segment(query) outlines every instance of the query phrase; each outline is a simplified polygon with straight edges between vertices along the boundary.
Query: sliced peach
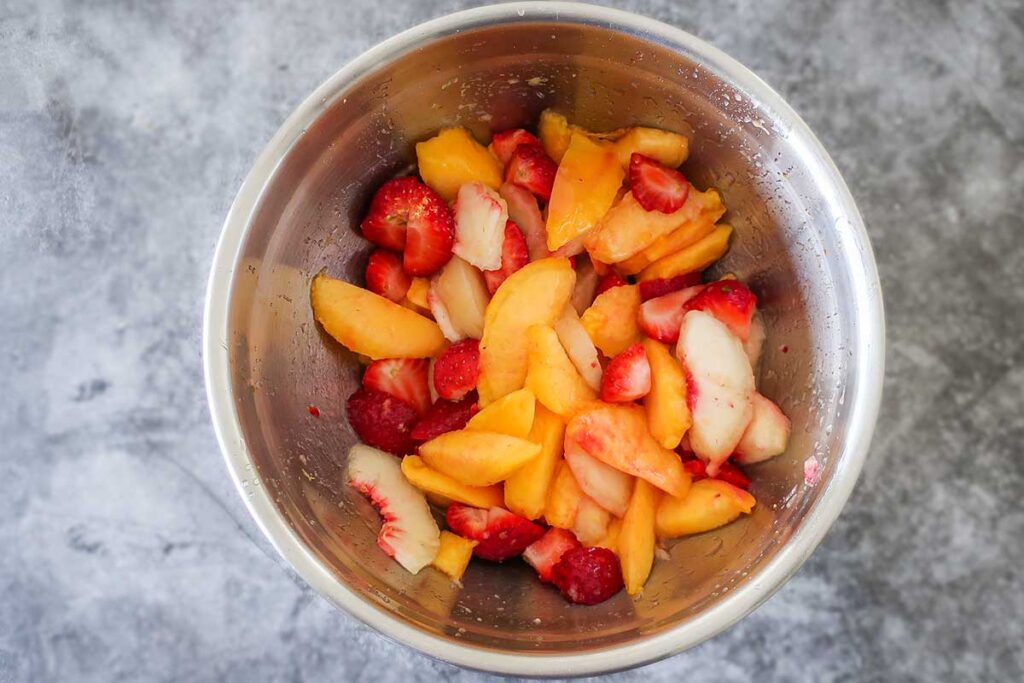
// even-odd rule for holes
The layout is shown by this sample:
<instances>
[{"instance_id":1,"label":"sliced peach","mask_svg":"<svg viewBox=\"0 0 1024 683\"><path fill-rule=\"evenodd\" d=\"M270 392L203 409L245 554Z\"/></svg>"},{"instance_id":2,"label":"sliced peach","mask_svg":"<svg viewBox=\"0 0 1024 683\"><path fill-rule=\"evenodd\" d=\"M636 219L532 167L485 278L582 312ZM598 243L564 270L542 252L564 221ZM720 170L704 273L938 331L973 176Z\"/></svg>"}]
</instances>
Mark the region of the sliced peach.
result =
<instances>
[{"instance_id":1,"label":"sliced peach","mask_svg":"<svg viewBox=\"0 0 1024 683\"><path fill-rule=\"evenodd\" d=\"M446 433L419 446L420 454L427 465L465 485L483 487L492 485L504 480L516 470L540 454L541 446L527 440L496 433L459 430Z\"/></svg>"},{"instance_id":2,"label":"sliced peach","mask_svg":"<svg viewBox=\"0 0 1024 683\"><path fill-rule=\"evenodd\" d=\"M446 574L454 581L459 581L463 575L471 559L473 549L479 542L464 538L448 531L441 531L440 538L440 546L437 554L433 561L432 566Z\"/></svg>"},{"instance_id":3,"label":"sliced peach","mask_svg":"<svg viewBox=\"0 0 1024 683\"><path fill-rule=\"evenodd\" d=\"M662 446L669 449L676 449L691 423L691 416L687 401L687 386L684 372L678 362L666 346L652 339L644 339L643 343L651 369L652 384L650 391L643 401L647 416L648 428L653 438Z\"/></svg>"},{"instance_id":4,"label":"sliced peach","mask_svg":"<svg viewBox=\"0 0 1024 683\"><path fill-rule=\"evenodd\" d=\"M566 438L573 440L592 456L621 471L646 480L661 489L673 495L685 495L691 481L677 454L657 443L648 431L644 410L640 406L623 404L612 405L596 403L572 418L567 425Z\"/></svg>"},{"instance_id":5,"label":"sliced peach","mask_svg":"<svg viewBox=\"0 0 1024 683\"><path fill-rule=\"evenodd\" d=\"M747 355L749 361L752 369L756 373L766 337L766 330L763 318L756 309L751 321L750 330L746 341L744 341L744 350Z\"/></svg>"},{"instance_id":6,"label":"sliced peach","mask_svg":"<svg viewBox=\"0 0 1024 683\"><path fill-rule=\"evenodd\" d=\"M791 428L791 422L776 404L756 391L753 396L753 417L736 447L733 457L735 461L744 464L752 464L766 460L781 454L786 451Z\"/></svg>"},{"instance_id":7,"label":"sliced peach","mask_svg":"<svg viewBox=\"0 0 1024 683\"><path fill-rule=\"evenodd\" d=\"M544 110L540 116L538 126L538 133L547 154L559 164L569 146L572 132L566 117L550 110Z\"/></svg>"},{"instance_id":8,"label":"sliced peach","mask_svg":"<svg viewBox=\"0 0 1024 683\"><path fill-rule=\"evenodd\" d=\"M403 458L401 465L402 473L409 482L427 494L435 496L447 502L455 501L476 507L487 508L501 505L503 500L503 491L500 485L482 487L478 486L468 486L428 466L420 456L410 455Z\"/></svg>"},{"instance_id":9,"label":"sliced peach","mask_svg":"<svg viewBox=\"0 0 1024 683\"><path fill-rule=\"evenodd\" d=\"M590 387L596 391L600 390L601 382L603 373L596 347L580 320L579 316L574 308L570 305L565 308L562 314L554 324L554 328L567 355L577 370Z\"/></svg>"},{"instance_id":10,"label":"sliced peach","mask_svg":"<svg viewBox=\"0 0 1024 683\"><path fill-rule=\"evenodd\" d=\"M545 502L544 515L545 520L548 525L569 530L573 529L579 505L584 496L569 467L565 461L561 461L557 468Z\"/></svg>"},{"instance_id":11,"label":"sliced peach","mask_svg":"<svg viewBox=\"0 0 1024 683\"><path fill-rule=\"evenodd\" d=\"M417 277L412 279L412 282L406 296L406 301L414 307L413 310L425 315L429 315L429 305L427 299L430 287L430 279Z\"/></svg>"},{"instance_id":12,"label":"sliced peach","mask_svg":"<svg viewBox=\"0 0 1024 683\"><path fill-rule=\"evenodd\" d=\"M597 270L597 265L588 258L582 259L577 259L576 272L576 283L572 297L572 305L578 315L582 315L585 310L593 303L601 276Z\"/></svg>"},{"instance_id":13,"label":"sliced peach","mask_svg":"<svg viewBox=\"0 0 1024 683\"><path fill-rule=\"evenodd\" d=\"M612 517L610 513L589 497L583 495L579 502L573 528L575 535L582 544L592 546L606 537Z\"/></svg>"},{"instance_id":14,"label":"sliced peach","mask_svg":"<svg viewBox=\"0 0 1024 683\"><path fill-rule=\"evenodd\" d=\"M532 520L541 517L545 512L545 506L562 453L565 423L560 417L538 404L535 411L532 427L528 439L541 445L541 454L514 472L504 483L504 501L507 508L515 513Z\"/></svg>"},{"instance_id":15,"label":"sliced peach","mask_svg":"<svg viewBox=\"0 0 1024 683\"><path fill-rule=\"evenodd\" d=\"M730 236L732 232L731 226L725 225L718 225L710 233L692 245L658 260L648 266L641 272L639 277L641 281L663 278L669 278L703 270L723 256L728 249Z\"/></svg>"},{"instance_id":16,"label":"sliced peach","mask_svg":"<svg viewBox=\"0 0 1024 683\"><path fill-rule=\"evenodd\" d=\"M638 285L626 285L609 289L599 295L581 317L581 322L596 346L608 357L614 357L642 338L637 322L637 317L641 302Z\"/></svg>"},{"instance_id":17,"label":"sliced peach","mask_svg":"<svg viewBox=\"0 0 1024 683\"><path fill-rule=\"evenodd\" d=\"M480 372L478 387L481 405L485 405L524 386L527 370L527 346L526 331L535 324L550 325L558 318L571 296L575 282L575 274L567 258L551 257L530 263L514 273L505 281L488 304L485 314L484 332L480 346Z\"/></svg>"},{"instance_id":18,"label":"sliced peach","mask_svg":"<svg viewBox=\"0 0 1024 683\"><path fill-rule=\"evenodd\" d=\"M621 541L621 532L623 520L616 517L612 517L609 522L604 537L591 544L592 547L602 547L610 550L618 555L620 551L619 548Z\"/></svg>"},{"instance_id":19,"label":"sliced peach","mask_svg":"<svg viewBox=\"0 0 1024 683\"><path fill-rule=\"evenodd\" d=\"M466 337L479 339L483 333L485 311L490 297L481 272L465 261L454 255L435 278L434 288L443 303L452 325Z\"/></svg>"},{"instance_id":20,"label":"sliced peach","mask_svg":"<svg viewBox=\"0 0 1024 683\"><path fill-rule=\"evenodd\" d=\"M618 263L616 268L625 275L636 274L660 259L693 245L708 235L715 227L715 222L725 213L725 208L717 191L713 189L703 192L691 188L685 204L675 214L686 214L686 219L670 232L659 237L641 251Z\"/></svg>"},{"instance_id":21,"label":"sliced peach","mask_svg":"<svg viewBox=\"0 0 1024 683\"><path fill-rule=\"evenodd\" d=\"M473 416L466 425L466 429L476 431L490 431L520 438L528 438L534 421L536 401L532 392L527 389L521 389L508 394L485 407Z\"/></svg>"},{"instance_id":22,"label":"sliced peach","mask_svg":"<svg viewBox=\"0 0 1024 683\"><path fill-rule=\"evenodd\" d=\"M553 251L593 228L610 208L622 183L624 173L611 150L590 140L583 134L573 133L569 146L559 165L547 210L548 249Z\"/></svg>"},{"instance_id":23,"label":"sliced peach","mask_svg":"<svg viewBox=\"0 0 1024 683\"><path fill-rule=\"evenodd\" d=\"M463 184L478 181L493 189L497 189L502 183L502 169L499 161L464 128L449 128L442 131L432 138L416 144L416 153L419 173L424 182L448 201L454 199Z\"/></svg>"},{"instance_id":24,"label":"sliced peach","mask_svg":"<svg viewBox=\"0 0 1024 683\"><path fill-rule=\"evenodd\" d=\"M640 127L635 127L627 130L624 135L616 140L613 146L618 159L623 168L628 170L632 153L639 153L654 159L670 168L676 168L688 158L689 146L688 138L681 134L654 128Z\"/></svg>"},{"instance_id":25,"label":"sliced peach","mask_svg":"<svg viewBox=\"0 0 1024 683\"><path fill-rule=\"evenodd\" d=\"M333 338L354 352L374 359L389 358L422 358L431 357L439 353L446 343L439 327L431 320L366 289L319 274L312 280L311 301L315 318Z\"/></svg>"},{"instance_id":26,"label":"sliced peach","mask_svg":"<svg viewBox=\"0 0 1024 683\"><path fill-rule=\"evenodd\" d=\"M622 517L626 513L632 493L635 478L618 470L592 456L580 446L570 439L566 439L564 445L564 457L582 491L605 509L618 517Z\"/></svg>"},{"instance_id":27,"label":"sliced peach","mask_svg":"<svg viewBox=\"0 0 1024 683\"><path fill-rule=\"evenodd\" d=\"M551 327L544 325L535 325L527 330L528 350L528 368L525 385L546 408L564 417L572 415L579 406L596 398L597 394L580 375L568 357L555 332Z\"/></svg>"},{"instance_id":28,"label":"sliced peach","mask_svg":"<svg viewBox=\"0 0 1024 683\"><path fill-rule=\"evenodd\" d=\"M656 531L659 538L668 538L700 533L724 526L737 518L742 514L749 514L757 502L750 493L719 479L704 479L694 483L687 494L683 497L664 496L661 500L656 511Z\"/></svg>"},{"instance_id":29,"label":"sliced peach","mask_svg":"<svg viewBox=\"0 0 1024 683\"><path fill-rule=\"evenodd\" d=\"M650 574L654 558L655 536L655 519L660 491L644 480L638 479L623 520L619 540L620 562L627 593L633 596L640 591Z\"/></svg>"}]
</instances>

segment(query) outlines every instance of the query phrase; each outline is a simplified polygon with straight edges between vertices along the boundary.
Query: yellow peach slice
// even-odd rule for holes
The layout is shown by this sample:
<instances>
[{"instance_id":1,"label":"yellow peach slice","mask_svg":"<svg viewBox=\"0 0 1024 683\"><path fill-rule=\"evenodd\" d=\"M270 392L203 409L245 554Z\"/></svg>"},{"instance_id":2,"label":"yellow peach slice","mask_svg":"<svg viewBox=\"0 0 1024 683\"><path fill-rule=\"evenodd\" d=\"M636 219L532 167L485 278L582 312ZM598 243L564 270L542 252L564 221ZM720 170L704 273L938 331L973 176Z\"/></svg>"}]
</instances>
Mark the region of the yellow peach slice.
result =
<instances>
[{"instance_id":1,"label":"yellow peach slice","mask_svg":"<svg viewBox=\"0 0 1024 683\"><path fill-rule=\"evenodd\" d=\"M705 269L724 255L728 249L730 236L732 232L731 226L725 225L719 225L703 238L690 246L660 259L644 269L639 276L641 281L663 278L669 278Z\"/></svg>"},{"instance_id":2,"label":"yellow peach slice","mask_svg":"<svg viewBox=\"0 0 1024 683\"><path fill-rule=\"evenodd\" d=\"M419 453L427 465L465 485L483 487L490 486L504 480L516 470L540 454L541 446L530 441L492 432L457 430L439 436L419 446Z\"/></svg>"},{"instance_id":3,"label":"yellow peach slice","mask_svg":"<svg viewBox=\"0 0 1024 683\"><path fill-rule=\"evenodd\" d=\"M621 404L616 405L595 403L572 418L567 425L566 438L574 441L592 456L621 471L643 479L672 495L681 496L688 491L691 481L690 475L685 471L677 454L659 444L649 433L644 411L640 406Z\"/></svg>"},{"instance_id":4,"label":"yellow peach slice","mask_svg":"<svg viewBox=\"0 0 1024 683\"><path fill-rule=\"evenodd\" d=\"M469 540L448 531L440 531L440 546L437 554L432 562L432 566L446 574L454 581L459 581L463 575L471 559L473 548L477 545L477 541Z\"/></svg>"},{"instance_id":5,"label":"yellow peach slice","mask_svg":"<svg viewBox=\"0 0 1024 683\"><path fill-rule=\"evenodd\" d=\"M589 497L583 495L579 502L573 527L573 531L583 545L592 546L603 540L607 536L612 517L611 513L603 508Z\"/></svg>"},{"instance_id":6,"label":"yellow peach slice","mask_svg":"<svg viewBox=\"0 0 1024 683\"><path fill-rule=\"evenodd\" d=\"M416 153L419 173L424 182L448 201L454 199L460 187L469 182L478 181L495 190L502 184L502 171L500 162L464 128L449 128L442 131L432 138L416 144Z\"/></svg>"},{"instance_id":7,"label":"yellow peach slice","mask_svg":"<svg viewBox=\"0 0 1024 683\"><path fill-rule=\"evenodd\" d=\"M503 491L500 485L482 487L465 485L425 464L420 456L410 455L403 458L401 465L402 473L409 482L425 493L435 495L448 502L455 501L476 507L487 508L501 505L503 500Z\"/></svg>"},{"instance_id":8,"label":"yellow peach slice","mask_svg":"<svg viewBox=\"0 0 1024 683\"><path fill-rule=\"evenodd\" d=\"M617 555L620 553L619 547L621 543L621 533L623 520L615 517L612 517L608 524L604 537L590 545L596 547L602 547L610 550Z\"/></svg>"},{"instance_id":9,"label":"yellow peach slice","mask_svg":"<svg viewBox=\"0 0 1024 683\"><path fill-rule=\"evenodd\" d=\"M534 421L536 401L532 392L527 389L522 389L508 394L485 407L473 416L466 425L466 429L474 431L489 431L527 439Z\"/></svg>"},{"instance_id":10,"label":"yellow peach slice","mask_svg":"<svg viewBox=\"0 0 1024 683\"><path fill-rule=\"evenodd\" d=\"M592 141L584 135L574 132L557 171L547 212L548 249L553 251L590 230L595 226L610 208L622 183L624 172L611 150Z\"/></svg>"},{"instance_id":11,"label":"yellow peach slice","mask_svg":"<svg viewBox=\"0 0 1024 683\"><path fill-rule=\"evenodd\" d=\"M572 530L574 526L580 502L584 496L574 477L572 471L564 460L559 463L545 502L544 517L547 524L554 527Z\"/></svg>"},{"instance_id":12,"label":"yellow peach slice","mask_svg":"<svg viewBox=\"0 0 1024 683\"><path fill-rule=\"evenodd\" d=\"M566 117L550 110L545 110L540 115L538 127L539 137L547 153L556 163L560 163L569 145L572 132Z\"/></svg>"},{"instance_id":13,"label":"yellow peach slice","mask_svg":"<svg viewBox=\"0 0 1024 683\"><path fill-rule=\"evenodd\" d=\"M593 400L597 397L596 393L578 372L562 346L554 329L548 326L536 325L527 330L528 348L528 369L525 383L540 403L553 412L564 417L570 416L583 404Z\"/></svg>"},{"instance_id":14,"label":"yellow peach slice","mask_svg":"<svg viewBox=\"0 0 1024 683\"><path fill-rule=\"evenodd\" d=\"M642 479L637 479L627 511L623 519L619 539L620 564L628 595L634 595L640 591L650 574L654 558L655 536L655 517L660 493L658 489Z\"/></svg>"},{"instance_id":15,"label":"yellow peach slice","mask_svg":"<svg viewBox=\"0 0 1024 683\"><path fill-rule=\"evenodd\" d=\"M635 284L610 288L599 295L581 317L581 322L594 343L606 356L613 357L642 338L637 322L637 317L641 302L639 288Z\"/></svg>"},{"instance_id":16,"label":"yellow peach slice","mask_svg":"<svg viewBox=\"0 0 1024 683\"><path fill-rule=\"evenodd\" d=\"M725 208L717 191L712 189L701 193L692 187L687 201L677 214L686 213L685 220L669 233L661 236L641 251L617 264L616 268L624 275L636 274L659 259L693 245L710 233L715 228L714 223L725 213Z\"/></svg>"},{"instance_id":17,"label":"yellow peach slice","mask_svg":"<svg viewBox=\"0 0 1024 683\"><path fill-rule=\"evenodd\" d=\"M665 496L661 501L656 512L656 529L658 537L667 538L700 533L724 526L737 518L742 514L749 514L757 502L750 493L719 479L704 479L693 483L688 493L683 497Z\"/></svg>"},{"instance_id":18,"label":"yellow peach slice","mask_svg":"<svg viewBox=\"0 0 1024 683\"><path fill-rule=\"evenodd\" d=\"M354 352L374 359L391 358L423 358L435 356L444 348L446 342L440 328L431 320L366 289L319 274L312 280L311 301L315 318L333 338Z\"/></svg>"},{"instance_id":19,"label":"yellow peach slice","mask_svg":"<svg viewBox=\"0 0 1024 683\"><path fill-rule=\"evenodd\" d=\"M651 369L651 390L642 401L647 414L648 428L653 438L662 446L669 449L676 449L691 423L691 415L687 402L687 387L685 375L679 363L666 346L652 339L644 339L643 343Z\"/></svg>"},{"instance_id":20,"label":"yellow peach slice","mask_svg":"<svg viewBox=\"0 0 1024 683\"><path fill-rule=\"evenodd\" d=\"M681 134L654 128L640 127L635 127L627 130L625 134L614 142L614 149L617 157L623 168L628 170L631 156L634 152L639 153L654 159L668 167L675 168L682 164L688 157L689 147L688 138Z\"/></svg>"},{"instance_id":21,"label":"yellow peach slice","mask_svg":"<svg viewBox=\"0 0 1024 683\"><path fill-rule=\"evenodd\" d=\"M480 372L478 383L479 402L484 406L509 393L523 387L527 371L527 348L526 331L535 324L551 325L559 316L572 295L575 282L575 275L569 260L563 257L550 257L530 263L514 273L502 284L486 308L483 334L480 345Z\"/></svg>"},{"instance_id":22,"label":"yellow peach slice","mask_svg":"<svg viewBox=\"0 0 1024 683\"><path fill-rule=\"evenodd\" d=\"M541 445L541 451L538 456L521 467L506 479L504 486L504 501L507 508L515 513L532 520L541 517L545 511L545 505L562 452L565 423L559 416L546 409L543 405L536 405L532 426L528 439Z\"/></svg>"}]
</instances>

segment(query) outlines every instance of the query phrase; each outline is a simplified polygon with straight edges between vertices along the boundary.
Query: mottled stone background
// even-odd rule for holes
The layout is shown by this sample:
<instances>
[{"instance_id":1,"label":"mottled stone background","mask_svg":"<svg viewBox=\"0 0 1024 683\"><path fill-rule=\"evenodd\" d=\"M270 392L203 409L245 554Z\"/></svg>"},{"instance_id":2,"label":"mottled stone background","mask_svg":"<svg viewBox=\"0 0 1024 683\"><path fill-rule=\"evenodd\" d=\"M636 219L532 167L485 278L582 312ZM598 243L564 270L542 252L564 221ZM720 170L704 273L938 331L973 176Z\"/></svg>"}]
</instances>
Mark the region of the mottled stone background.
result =
<instances>
[{"instance_id":1,"label":"mottled stone background","mask_svg":"<svg viewBox=\"0 0 1024 683\"><path fill-rule=\"evenodd\" d=\"M0 3L0 644L0 681L223 680L477 681L482 676L429 660L377 636L312 593L265 543L228 479L208 420L200 366L200 318L206 276L216 238L232 197L254 157L291 109L342 63L402 28L471 4L449 0L102 2L10 0ZM874 240L886 297L889 338L885 403L870 460L845 513L808 564L785 588L743 623L691 652L616 679L626 681L1024 680L1024 409L1024 5L1013 0L832 2L635 0L620 4L689 30L731 53L780 90L818 133L848 180Z\"/></svg>"}]
</instances>

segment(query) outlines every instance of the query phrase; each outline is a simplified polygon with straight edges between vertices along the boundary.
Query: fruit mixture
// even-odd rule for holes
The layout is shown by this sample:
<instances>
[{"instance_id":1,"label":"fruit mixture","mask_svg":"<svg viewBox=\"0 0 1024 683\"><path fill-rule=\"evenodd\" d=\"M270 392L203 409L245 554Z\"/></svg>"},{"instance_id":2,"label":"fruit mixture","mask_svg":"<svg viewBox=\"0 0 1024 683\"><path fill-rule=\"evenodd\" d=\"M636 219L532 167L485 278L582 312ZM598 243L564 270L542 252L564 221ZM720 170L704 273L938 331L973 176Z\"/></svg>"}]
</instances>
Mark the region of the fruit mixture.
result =
<instances>
[{"instance_id":1,"label":"fruit mixture","mask_svg":"<svg viewBox=\"0 0 1024 683\"><path fill-rule=\"evenodd\" d=\"M716 190L698 191L678 169L689 153L686 136L641 126L598 135L571 124L557 112L545 111L536 135L523 129L496 132L487 148L461 128L448 129L417 145L418 175L390 179L378 189L360 226L363 236L375 245L367 263L365 288L317 274L310 297L316 318L327 332L366 363L361 387L346 401L348 421L363 443L350 449L347 480L378 508L383 521L379 547L412 574L430 565L458 582L472 557L496 563L520 556L572 603L595 605L623 589L637 595L650 575L658 547L664 540L713 530L751 512L755 504L743 467L784 452L791 424L778 406L756 390L754 371L766 336L754 292L731 275L710 282L702 273L727 251L732 227L717 222L726 211ZM440 530L430 506L443 510L446 530Z\"/></svg>"}]
</instances>

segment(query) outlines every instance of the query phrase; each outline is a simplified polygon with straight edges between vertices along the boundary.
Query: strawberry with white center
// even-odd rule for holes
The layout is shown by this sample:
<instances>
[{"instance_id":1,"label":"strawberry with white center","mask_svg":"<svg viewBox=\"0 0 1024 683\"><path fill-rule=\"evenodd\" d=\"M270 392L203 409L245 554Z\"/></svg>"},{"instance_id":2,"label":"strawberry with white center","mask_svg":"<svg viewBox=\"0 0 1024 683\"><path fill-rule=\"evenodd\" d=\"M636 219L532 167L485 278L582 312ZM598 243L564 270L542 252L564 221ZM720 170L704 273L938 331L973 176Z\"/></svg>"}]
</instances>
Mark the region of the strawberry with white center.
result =
<instances>
[{"instance_id":1,"label":"strawberry with white center","mask_svg":"<svg viewBox=\"0 0 1024 683\"><path fill-rule=\"evenodd\" d=\"M458 401L465 397L468 393L476 388L480 370L480 359L479 342L474 339L467 339L454 344L446 349L436 360L434 365L433 380L435 390L440 398L452 401Z\"/></svg>"},{"instance_id":2,"label":"strawberry with white center","mask_svg":"<svg viewBox=\"0 0 1024 683\"><path fill-rule=\"evenodd\" d=\"M546 153L542 147L526 144L520 144L513 152L506 167L505 180L528 190L544 202L549 202L558 166Z\"/></svg>"},{"instance_id":3,"label":"strawberry with white center","mask_svg":"<svg viewBox=\"0 0 1024 683\"><path fill-rule=\"evenodd\" d=\"M499 189L500 196L506 201L509 219L515 223L521 230L526 242L530 260L537 260L545 258L550 255L547 245L547 233L545 223L536 198L527 190L507 181Z\"/></svg>"},{"instance_id":4,"label":"strawberry with white center","mask_svg":"<svg viewBox=\"0 0 1024 683\"><path fill-rule=\"evenodd\" d=\"M440 269L450 259L455 236L455 226L451 210L439 195L414 177L402 177L386 182L373 197L368 214L361 223L362 232L368 240L388 249L403 252L403 269L409 276L428 276Z\"/></svg>"},{"instance_id":5,"label":"strawberry with white center","mask_svg":"<svg viewBox=\"0 0 1024 683\"><path fill-rule=\"evenodd\" d=\"M456 236L454 247L454 253L471 264L482 270L496 270L501 268L502 247L504 242L505 228L508 218L507 203L498 194L480 182L476 181L460 186L454 209L455 214Z\"/></svg>"},{"instance_id":6,"label":"strawberry with white center","mask_svg":"<svg viewBox=\"0 0 1024 683\"><path fill-rule=\"evenodd\" d=\"M670 293L701 284L702 276L701 272L694 272L670 278L661 278L643 281L639 283L639 289L642 301L646 301L663 296Z\"/></svg>"},{"instance_id":7,"label":"strawberry with white center","mask_svg":"<svg viewBox=\"0 0 1024 683\"><path fill-rule=\"evenodd\" d=\"M751 464L764 461L781 454L786 450L792 424L776 404L756 391L753 397L753 416L750 423L735 449L734 459L741 464Z\"/></svg>"},{"instance_id":8,"label":"strawberry with white center","mask_svg":"<svg viewBox=\"0 0 1024 683\"><path fill-rule=\"evenodd\" d=\"M384 520L377 539L379 547L408 571L415 574L432 562L440 546L440 532L423 494L406 480L402 474L399 460L386 453L364 445L356 445L349 450L347 474L349 483L357 490L369 498Z\"/></svg>"},{"instance_id":9,"label":"strawberry with white center","mask_svg":"<svg viewBox=\"0 0 1024 683\"><path fill-rule=\"evenodd\" d=\"M364 387L386 393L399 399L411 406L422 416L431 405L428 378L429 361L425 359L383 359L372 362L365 371L362 382Z\"/></svg>"},{"instance_id":10,"label":"strawberry with white center","mask_svg":"<svg viewBox=\"0 0 1024 683\"><path fill-rule=\"evenodd\" d=\"M596 459L579 446L574 440L566 438L564 442L564 456L581 490L599 505L619 517L624 516L628 507L633 488L633 477L622 472Z\"/></svg>"},{"instance_id":11,"label":"strawberry with white center","mask_svg":"<svg viewBox=\"0 0 1024 683\"><path fill-rule=\"evenodd\" d=\"M729 327L730 331L742 341L747 341L750 332L751 322L757 303L757 298L750 289L737 280L722 280L706 285L699 293L684 304L686 311L699 310L708 312Z\"/></svg>"},{"instance_id":12,"label":"strawberry with white center","mask_svg":"<svg viewBox=\"0 0 1024 683\"><path fill-rule=\"evenodd\" d=\"M393 252L383 249L376 249L370 254L365 275L367 288L371 291L397 303L402 301L408 292L412 282L411 277L403 270L401 258Z\"/></svg>"},{"instance_id":13,"label":"strawberry with white center","mask_svg":"<svg viewBox=\"0 0 1024 683\"><path fill-rule=\"evenodd\" d=\"M458 503L453 503L447 508L446 521L449 528L459 535L479 543L473 550L474 555L482 559L494 561L502 561L521 554L528 546L544 535L544 528L503 508L493 507L488 510L468 506Z\"/></svg>"},{"instance_id":14,"label":"strawberry with white center","mask_svg":"<svg viewBox=\"0 0 1024 683\"><path fill-rule=\"evenodd\" d=\"M553 573L554 567L568 551L581 547L580 543L571 531L553 527L548 529L544 536L527 547L522 553L523 559L537 571L541 580L548 583L553 582Z\"/></svg>"},{"instance_id":15,"label":"strawberry with white center","mask_svg":"<svg viewBox=\"0 0 1024 683\"><path fill-rule=\"evenodd\" d=\"M513 221L508 220L505 227L501 261L501 269L482 271L489 292L493 295L501 284L510 276L529 262L530 258L526 241L519 227Z\"/></svg>"},{"instance_id":16,"label":"strawberry with white center","mask_svg":"<svg viewBox=\"0 0 1024 683\"><path fill-rule=\"evenodd\" d=\"M690 448L706 462L709 476L715 476L720 465L732 454L748 426L753 415L754 378L749 362L740 341L723 323L705 311L688 311L684 317L676 350L676 354L687 373L687 396L692 414L692 426L688 432Z\"/></svg>"},{"instance_id":17,"label":"strawberry with white center","mask_svg":"<svg viewBox=\"0 0 1024 683\"><path fill-rule=\"evenodd\" d=\"M632 153L630 160L629 173L631 193L644 210L665 213L673 213L681 208L689 195L690 184L679 171L666 167L653 159L638 153Z\"/></svg>"},{"instance_id":18,"label":"strawberry with white center","mask_svg":"<svg viewBox=\"0 0 1024 683\"><path fill-rule=\"evenodd\" d=\"M673 343L678 340L680 327L686 311L685 304L702 290L705 285L696 285L645 301L641 304L638 316L638 326L647 336L664 343Z\"/></svg>"},{"instance_id":19,"label":"strawberry with white center","mask_svg":"<svg viewBox=\"0 0 1024 683\"><path fill-rule=\"evenodd\" d=\"M602 378L600 395L602 400L608 402L625 402L634 401L648 394L651 388L651 368L644 348L641 343L634 343L612 359L605 370Z\"/></svg>"},{"instance_id":20,"label":"strawberry with white center","mask_svg":"<svg viewBox=\"0 0 1024 683\"><path fill-rule=\"evenodd\" d=\"M507 165L516 149L521 145L533 146L543 151L543 144L538 138L524 129L519 128L495 133L492 138L491 147L495 155L503 165Z\"/></svg>"}]
</instances>

